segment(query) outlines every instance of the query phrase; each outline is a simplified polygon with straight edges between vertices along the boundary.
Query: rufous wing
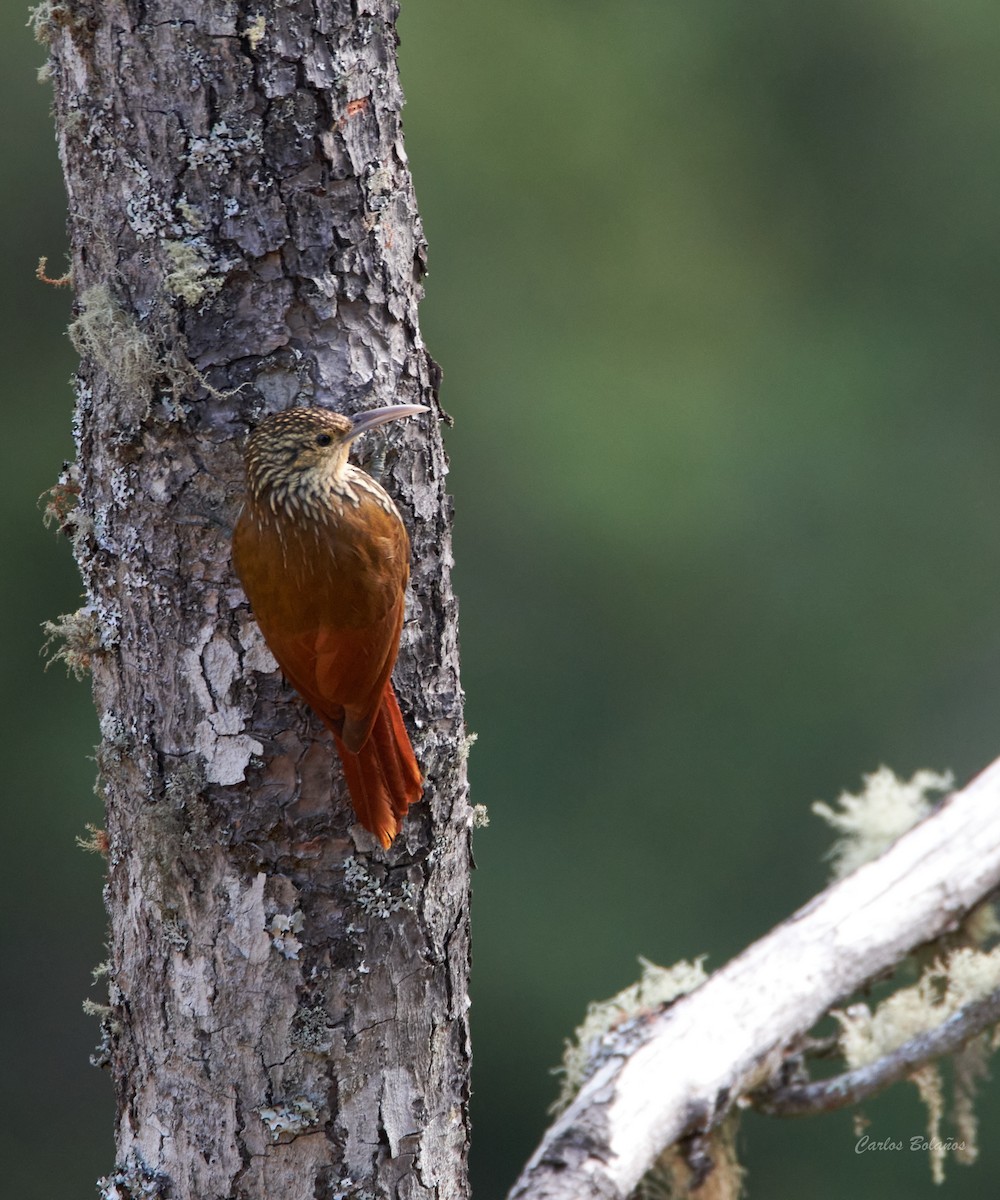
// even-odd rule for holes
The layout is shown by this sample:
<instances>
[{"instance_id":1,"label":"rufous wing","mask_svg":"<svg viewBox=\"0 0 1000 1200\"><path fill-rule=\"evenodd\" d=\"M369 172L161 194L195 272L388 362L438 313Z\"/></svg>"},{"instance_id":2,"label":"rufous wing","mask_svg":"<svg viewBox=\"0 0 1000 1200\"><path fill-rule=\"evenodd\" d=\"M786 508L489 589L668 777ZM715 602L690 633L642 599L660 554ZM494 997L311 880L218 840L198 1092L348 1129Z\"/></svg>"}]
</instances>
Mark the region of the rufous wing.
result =
<instances>
[{"instance_id":1,"label":"rufous wing","mask_svg":"<svg viewBox=\"0 0 1000 1200\"><path fill-rule=\"evenodd\" d=\"M409 805L421 796L422 781L390 681L403 621L408 552L406 534L400 522L379 509L374 516L383 523L382 533L365 541L313 542L293 526L283 530L266 518L252 517L244 510L232 540L234 560L262 634L287 680L333 732L358 820L387 847L397 832Z\"/></svg>"},{"instance_id":2,"label":"rufous wing","mask_svg":"<svg viewBox=\"0 0 1000 1200\"><path fill-rule=\"evenodd\" d=\"M324 721L356 753L368 736L379 709L383 692L394 665L403 615L403 599L375 626L338 628L323 625L313 630L290 633L277 629L271 630L261 621L265 639L287 679Z\"/></svg>"}]
</instances>

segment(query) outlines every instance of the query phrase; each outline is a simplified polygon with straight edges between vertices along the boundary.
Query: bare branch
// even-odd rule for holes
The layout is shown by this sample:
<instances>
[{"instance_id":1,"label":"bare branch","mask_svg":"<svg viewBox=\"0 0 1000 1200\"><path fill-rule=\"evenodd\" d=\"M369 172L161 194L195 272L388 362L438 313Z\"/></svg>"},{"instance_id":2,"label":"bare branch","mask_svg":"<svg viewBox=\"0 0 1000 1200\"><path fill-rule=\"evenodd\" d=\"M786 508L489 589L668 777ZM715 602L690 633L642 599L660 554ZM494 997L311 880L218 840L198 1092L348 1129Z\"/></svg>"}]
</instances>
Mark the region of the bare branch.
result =
<instances>
[{"instance_id":1,"label":"bare branch","mask_svg":"<svg viewBox=\"0 0 1000 1200\"><path fill-rule=\"evenodd\" d=\"M767 1115L792 1116L831 1111L859 1103L907 1076L920 1066L957 1050L984 1030L1000 1022L1000 989L956 1012L936 1028L914 1037L894 1051L875 1062L827 1079L762 1089L751 1097L754 1108Z\"/></svg>"},{"instance_id":2,"label":"bare branch","mask_svg":"<svg viewBox=\"0 0 1000 1200\"><path fill-rule=\"evenodd\" d=\"M698 989L647 1021L638 1033L634 1024L609 1049L603 1062L549 1130L511 1192L509 1200L624 1200L665 1147L686 1135L714 1127L739 1097L758 1087L774 1073L786 1048L803 1036L830 1007L905 957L913 948L954 929L965 915L1000 884L1000 759L877 858L823 892L717 972Z\"/></svg>"}]
</instances>

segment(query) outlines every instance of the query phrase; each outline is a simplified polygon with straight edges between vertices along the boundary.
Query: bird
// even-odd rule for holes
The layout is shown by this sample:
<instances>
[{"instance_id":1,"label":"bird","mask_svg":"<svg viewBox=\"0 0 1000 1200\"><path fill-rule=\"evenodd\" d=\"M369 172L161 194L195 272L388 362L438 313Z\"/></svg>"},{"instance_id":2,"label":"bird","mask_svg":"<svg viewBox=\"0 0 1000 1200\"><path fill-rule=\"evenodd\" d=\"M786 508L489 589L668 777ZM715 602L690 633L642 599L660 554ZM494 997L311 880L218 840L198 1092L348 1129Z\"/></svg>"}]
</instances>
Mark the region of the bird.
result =
<instances>
[{"instance_id":1,"label":"bird","mask_svg":"<svg viewBox=\"0 0 1000 1200\"><path fill-rule=\"evenodd\" d=\"M403 404L373 409L350 417L321 407L294 407L266 417L249 435L245 450L246 497L232 536L232 561L261 632L286 679L332 732L357 819L387 850L400 831L409 806L421 797L423 782L390 678L398 653L410 559L409 537L398 509L382 485L349 461L350 446L360 435L384 423L430 411L425 405Z\"/></svg>"}]
</instances>

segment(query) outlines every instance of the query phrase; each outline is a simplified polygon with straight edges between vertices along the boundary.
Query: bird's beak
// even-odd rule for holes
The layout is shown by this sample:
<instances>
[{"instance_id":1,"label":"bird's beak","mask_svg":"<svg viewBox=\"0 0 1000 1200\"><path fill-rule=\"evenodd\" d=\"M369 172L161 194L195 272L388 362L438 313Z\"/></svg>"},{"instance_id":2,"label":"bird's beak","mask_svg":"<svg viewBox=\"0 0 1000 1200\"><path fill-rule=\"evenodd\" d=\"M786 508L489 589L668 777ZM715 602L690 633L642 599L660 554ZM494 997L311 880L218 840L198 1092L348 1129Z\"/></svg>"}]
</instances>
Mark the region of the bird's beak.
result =
<instances>
[{"instance_id":1,"label":"bird's beak","mask_svg":"<svg viewBox=\"0 0 1000 1200\"><path fill-rule=\"evenodd\" d=\"M362 434L377 426L392 420L416 415L431 410L425 405L393 405L363 412L352 417L352 428L344 439L345 444L349 443Z\"/></svg>"}]
</instances>

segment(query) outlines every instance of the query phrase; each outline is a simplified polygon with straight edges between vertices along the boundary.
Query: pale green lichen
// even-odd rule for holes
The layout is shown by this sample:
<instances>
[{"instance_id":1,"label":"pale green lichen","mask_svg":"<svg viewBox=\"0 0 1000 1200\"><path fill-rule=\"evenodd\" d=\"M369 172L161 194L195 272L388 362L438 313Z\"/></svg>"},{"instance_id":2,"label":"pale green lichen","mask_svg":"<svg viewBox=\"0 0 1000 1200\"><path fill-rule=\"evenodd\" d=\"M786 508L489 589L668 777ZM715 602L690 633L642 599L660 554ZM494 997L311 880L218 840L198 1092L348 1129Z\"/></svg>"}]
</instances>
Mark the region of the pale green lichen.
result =
<instances>
[{"instance_id":1,"label":"pale green lichen","mask_svg":"<svg viewBox=\"0 0 1000 1200\"><path fill-rule=\"evenodd\" d=\"M890 769L883 766L864 778L865 787L860 794L842 793L838 800L839 812L819 800L813 803L811 810L842 834L829 853L834 879L844 878L865 863L879 856L902 835L931 812L933 804L929 794L946 792L954 786L952 774L918 770L909 781L900 780Z\"/></svg>"},{"instance_id":2,"label":"pale green lichen","mask_svg":"<svg viewBox=\"0 0 1000 1200\"><path fill-rule=\"evenodd\" d=\"M74 554L78 560L84 559L86 542L94 534L94 522L89 514L80 507L80 485L78 464L66 463L56 483L40 495L38 503L42 508L43 525L47 528L56 525L61 533L70 539Z\"/></svg>"},{"instance_id":3,"label":"pale green lichen","mask_svg":"<svg viewBox=\"0 0 1000 1200\"><path fill-rule=\"evenodd\" d=\"M55 5L49 0L45 0L36 6L29 8L27 26L31 28L35 39L39 43L45 45L51 44L54 39L57 25L61 23L57 18L57 12L66 10L64 5Z\"/></svg>"},{"instance_id":4,"label":"pale green lichen","mask_svg":"<svg viewBox=\"0 0 1000 1200\"><path fill-rule=\"evenodd\" d=\"M293 1019L290 1036L290 1043L298 1049L317 1054L326 1054L332 1049L335 1030L328 1012L321 1003L309 1006L304 1006L297 1010Z\"/></svg>"},{"instance_id":5,"label":"pale green lichen","mask_svg":"<svg viewBox=\"0 0 1000 1200\"><path fill-rule=\"evenodd\" d=\"M43 4L36 4L34 8L28 8L28 19L25 23L35 36L35 41L45 46L52 40L52 0L44 0Z\"/></svg>"},{"instance_id":6,"label":"pale green lichen","mask_svg":"<svg viewBox=\"0 0 1000 1200\"><path fill-rule=\"evenodd\" d=\"M164 940L171 948L181 953L185 952L190 944L190 938L186 924L176 911L172 909L165 909L161 927Z\"/></svg>"},{"instance_id":7,"label":"pale green lichen","mask_svg":"<svg viewBox=\"0 0 1000 1200\"><path fill-rule=\"evenodd\" d=\"M1000 946L988 952L962 947L927 967L916 984L893 993L873 1011L864 1003L832 1014L841 1025L840 1048L850 1068L868 1065L890 1054L915 1037L931 1031L975 1001L981 1000L1000 988ZM927 1147L935 1182L942 1182L944 1159L949 1148L961 1152L960 1161L971 1161L976 1157L975 1120L972 1105L976 1081L985 1071L986 1039L978 1039L980 1048L969 1050L962 1069L956 1071L955 1117L962 1135L957 1141L941 1139L941 1123L944 1111L943 1088L939 1067L927 1063L910 1075L928 1111Z\"/></svg>"},{"instance_id":8,"label":"pale green lichen","mask_svg":"<svg viewBox=\"0 0 1000 1200\"><path fill-rule=\"evenodd\" d=\"M176 203L177 212L186 226L196 232L203 230L206 223L200 211L188 201L186 197L181 197Z\"/></svg>"},{"instance_id":9,"label":"pale green lichen","mask_svg":"<svg viewBox=\"0 0 1000 1200\"><path fill-rule=\"evenodd\" d=\"M204 766L200 761L185 761L178 768L167 775L164 787L164 798L175 807L183 808L201 797L206 785Z\"/></svg>"},{"instance_id":10,"label":"pale green lichen","mask_svg":"<svg viewBox=\"0 0 1000 1200\"><path fill-rule=\"evenodd\" d=\"M99 719L99 728L102 735L102 743L97 749L97 755L102 768L121 762L132 746L133 740L124 721L114 711L106 710Z\"/></svg>"},{"instance_id":11,"label":"pale green lichen","mask_svg":"<svg viewBox=\"0 0 1000 1200\"><path fill-rule=\"evenodd\" d=\"M164 356L159 354L152 336L121 308L106 284L98 284L84 292L79 300L79 314L68 329L70 340L81 357L91 360L113 380L120 395L129 399L132 413L120 415L120 422L130 416L132 428L120 428L116 439L123 445L135 439L135 425L149 418L155 388L165 389L174 401L174 412L179 411L178 399L198 385L217 397L222 394L209 386L202 376L184 356L181 340L164 331L164 341L171 347Z\"/></svg>"},{"instance_id":12,"label":"pale green lichen","mask_svg":"<svg viewBox=\"0 0 1000 1200\"><path fill-rule=\"evenodd\" d=\"M339 1179L335 1185L336 1189L331 1195L330 1200L377 1200L375 1193L366 1188L359 1186L349 1175Z\"/></svg>"},{"instance_id":13,"label":"pale green lichen","mask_svg":"<svg viewBox=\"0 0 1000 1200\"><path fill-rule=\"evenodd\" d=\"M148 1166L136 1151L132 1149L122 1164L117 1165L113 1173L98 1180L97 1185L100 1190L100 1200L157 1200L173 1192L171 1180L167 1176Z\"/></svg>"},{"instance_id":14,"label":"pale green lichen","mask_svg":"<svg viewBox=\"0 0 1000 1200\"><path fill-rule=\"evenodd\" d=\"M43 2L29 9L27 25L32 28L35 41L47 45L53 42L61 28L66 29L74 36L85 34L92 18L85 8L69 3L43 0Z\"/></svg>"},{"instance_id":15,"label":"pale green lichen","mask_svg":"<svg viewBox=\"0 0 1000 1200\"><path fill-rule=\"evenodd\" d=\"M304 929L305 917L301 910L296 909L290 914L275 913L266 928L273 946L286 959L297 960L302 944L296 935Z\"/></svg>"},{"instance_id":16,"label":"pale green lichen","mask_svg":"<svg viewBox=\"0 0 1000 1200\"><path fill-rule=\"evenodd\" d=\"M264 38L266 30L266 22L264 14L261 14L254 17L243 30L243 36L246 38L251 50L256 51Z\"/></svg>"},{"instance_id":17,"label":"pale green lichen","mask_svg":"<svg viewBox=\"0 0 1000 1200\"><path fill-rule=\"evenodd\" d=\"M65 464L57 482L40 495L38 503L42 508L43 525L47 529L55 525L63 532L71 536L78 517L80 493L79 473L77 464Z\"/></svg>"},{"instance_id":18,"label":"pale green lichen","mask_svg":"<svg viewBox=\"0 0 1000 1200\"><path fill-rule=\"evenodd\" d=\"M607 1000L589 1004L583 1023L575 1030L573 1039L566 1042L562 1065L555 1070L562 1078L560 1095L552 1106L552 1112L560 1112L568 1105L599 1058L604 1039L618 1026L637 1015L663 1007L693 990L707 978L700 958L693 962L682 960L669 967L664 968L640 957L642 972L639 980Z\"/></svg>"},{"instance_id":19,"label":"pale green lichen","mask_svg":"<svg viewBox=\"0 0 1000 1200\"><path fill-rule=\"evenodd\" d=\"M128 388L149 390L154 378L164 372L151 339L119 306L106 285L99 284L85 291L79 301L79 314L69 327L70 340L79 354L93 360L120 385Z\"/></svg>"},{"instance_id":20,"label":"pale green lichen","mask_svg":"<svg viewBox=\"0 0 1000 1200\"><path fill-rule=\"evenodd\" d=\"M875 1062L913 1038L934 1028L968 1005L1000 988L1000 946L988 952L962 947L928 967L915 985L900 989L886 999L872 1012L866 1004L859 1004L833 1014L841 1025L840 1043L842 1052L851 1068Z\"/></svg>"},{"instance_id":21,"label":"pale green lichen","mask_svg":"<svg viewBox=\"0 0 1000 1200\"><path fill-rule=\"evenodd\" d=\"M210 801L204 794L205 776L201 763L193 755L167 774L161 791L153 778L147 777L149 802L140 809L141 835L149 849L148 861L156 866L160 900L166 914L175 909L170 898L176 885L175 866L179 859L214 846L217 836L213 829ZM177 940L172 935L168 939L172 944ZM149 887L154 877L150 876Z\"/></svg>"},{"instance_id":22,"label":"pale green lichen","mask_svg":"<svg viewBox=\"0 0 1000 1200\"><path fill-rule=\"evenodd\" d=\"M230 128L226 121L222 120L212 127L208 135L194 137L189 141L186 156L189 167L194 170L208 170L229 174L236 159L243 156L260 154L263 149L262 123L258 122L250 125L245 125L237 132Z\"/></svg>"},{"instance_id":23,"label":"pale green lichen","mask_svg":"<svg viewBox=\"0 0 1000 1200\"><path fill-rule=\"evenodd\" d=\"M395 891L381 883L364 862L350 855L344 860L344 883L348 891L356 900L360 908L368 915L383 919L398 911L413 909L417 893L408 879Z\"/></svg>"},{"instance_id":24,"label":"pale green lichen","mask_svg":"<svg viewBox=\"0 0 1000 1200\"><path fill-rule=\"evenodd\" d=\"M956 1131L954 1156L959 1165L971 1165L978 1158L978 1121L974 1104L979 1082L989 1077L989 1059L992 1051L991 1040L988 1034L982 1034L969 1042L954 1055L954 1096L952 1108L952 1117Z\"/></svg>"},{"instance_id":25,"label":"pale green lichen","mask_svg":"<svg viewBox=\"0 0 1000 1200\"><path fill-rule=\"evenodd\" d=\"M201 851L213 844L211 816L209 804L205 796L206 779L204 765L201 760L187 760L167 775L164 787L164 800L182 828L183 841L192 849Z\"/></svg>"},{"instance_id":26,"label":"pale green lichen","mask_svg":"<svg viewBox=\"0 0 1000 1200\"><path fill-rule=\"evenodd\" d=\"M108 855L110 849L108 835L106 830L92 823L85 824L86 835L77 836L75 840L77 847L89 853L98 853L104 856Z\"/></svg>"},{"instance_id":27,"label":"pale green lichen","mask_svg":"<svg viewBox=\"0 0 1000 1200\"><path fill-rule=\"evenodd\" d=\"M267 1126L273 1141L278 1141L282 1135L298 1135L315 1126L319 1119L319 1110L307 1097L300 1097L290 1101L256 1110L262 1121Z\"/></svg>"},{"instance_id":28,"label":"pale green lichen","mask_svg":"<svg viewBox=\"0 0 1000 1200\"><path fill-rule=\"evenodd\" d=\"M109 1004L101 1003L88 999L82 1000L82 1009L86 1015L98 1017L100 1024L100 1041L90 1058L92 1064L101 1067L108 1065L111 1059L115 1039L121 1035L123 1027L119 1018L115 1016L115 1008L123 1003L124 997L120 987L115 981L112 972L114 967L109 960L98 965L92 972L94 984L103 979L107 982Z\"/></svg>"},{"instance_id":29,"label":"pale green lichen","mask_svg":"<svg viewBox=\"0 0 1000 1200\"><path fill-rule=\"evenodd\" d=\"M947 1144L941 1136L941 1127L944 1115L944 1085L939 1068L934 1064L928 1063L915 1070L910 1077L910 1081L916 1086L919 1096L927 1111L927 1134L926 1145L929 1155L933 1182L939 1185L944 1182L944 1164L947 1153Z\"/></svg>"},{"instance_id":30,"label":"pale green lichen","mask_svg":"<svg viewBox=\"0 0 1000 1200\"><path fill-rule=\"evenodd\" d=\"M223 279L212 275L210 266L194 247L183 241L166 240L163 244L173 269L165 278L164 284L168 292L192 306L217 293L223 285Z\"/></svg>"},{"instance_id":31,"label":"pale green lichen","mask_svg":"<svg viewBox=\"0 0 1000 1200\"><path fill-rule=\"evenodd\" d=\"M98 619L93 609L84 607L71 614L62 614L54 621L43 621L41 628L47 637L40 652L47 659L46 669L57 662L64 662L68 673L81 680L91 668L94 655L100 652L103 648Z\"/></svg>"}]
</instances>

